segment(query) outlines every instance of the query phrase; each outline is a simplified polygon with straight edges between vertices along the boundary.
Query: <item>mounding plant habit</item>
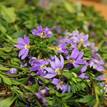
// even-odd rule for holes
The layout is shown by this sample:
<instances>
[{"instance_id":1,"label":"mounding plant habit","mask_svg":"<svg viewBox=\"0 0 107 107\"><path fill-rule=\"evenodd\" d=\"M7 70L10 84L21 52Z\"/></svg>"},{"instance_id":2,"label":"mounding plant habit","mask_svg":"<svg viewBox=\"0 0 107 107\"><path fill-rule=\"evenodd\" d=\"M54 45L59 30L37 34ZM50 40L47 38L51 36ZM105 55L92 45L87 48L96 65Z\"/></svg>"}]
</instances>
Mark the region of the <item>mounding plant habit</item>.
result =
<instances>
[{"instance_id":1,"label":"mounding plant habit","mask_svg":"<svg viewBox=\"0 0 107 107\"><path fill-rule=\"evenodd\" d=\"M104 78L103 74L104 68L104 62L101 57L99 53L99 49L95 45L95 44L89 41L88 38L89 37L87 34L81 33L78 31L73 31L72 33L66 32L62 32L64 36L59 37L58 34L54 33L50 28L39 25L37 28L32 29L31 33L18 38L17 42L11 38L11 44L13 45L8 53L4 48L0 48L4 52L7 57L9 53L10 58L4 59L7 62L0 65L0 107L11 107L9 106L21 107L72 107L70 106L77 107L90 106L95 107L99 107L100 105L104 105L104 93L105 95L104 86ZM14 53L14 55L11 54Z\"/></svg>"}]
</instances>

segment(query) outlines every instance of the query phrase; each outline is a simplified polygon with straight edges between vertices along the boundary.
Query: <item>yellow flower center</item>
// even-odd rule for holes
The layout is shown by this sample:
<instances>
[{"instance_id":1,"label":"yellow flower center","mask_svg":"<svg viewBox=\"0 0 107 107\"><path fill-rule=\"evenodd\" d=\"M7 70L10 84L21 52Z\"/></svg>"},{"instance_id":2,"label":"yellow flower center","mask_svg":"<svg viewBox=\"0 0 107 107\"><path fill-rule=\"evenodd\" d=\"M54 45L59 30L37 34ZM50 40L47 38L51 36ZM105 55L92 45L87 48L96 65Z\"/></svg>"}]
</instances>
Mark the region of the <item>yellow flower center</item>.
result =
<instances>
[{"instance_id":1,"label":"yellow flower center","mask_svg":"<svg viewBox=\"0 0 107 107\"><path fill-rule=\"evenodd\" d=\"M62 73L62 70L58 68L54 71L59 75L63 74Z\"/></svg>"},{"instance_id":2,"label":"yellow flower center","mask_svg":"<svg viewBox=\"0 0 107 107\"><path fill-rule=\"evenodd\" d=\"M40 68L42 69L46 67L46 65L42 65Z\"/></svg>"},{"instance_id":3,"label":"yellow flower center","mask_svg":"<svg viewBox=\"0 0 107 107\"><path fill-rule=\"evenodd\" d=\"M64 83L65 82L61 81L60 80L59 85L63 85Z\"/></svg>"},{"instance_id":4,"label":"yellow flower center","mask_svg":"<svg viewBox=\"0 0 107 107\"><path fill-rule=\"evenodd\" d=\"M42 37L43 39L44 33L43 31L40 35L41 39Z\"/></svg>"},{"instance_id":5,"label":"yellow flower center","mask_svg":"<svg viewBox=\"0 0 107 107\"><path fill-rule=\"evenodd\" d=\"M84 41L81 37L80 42L78 45L78 48L82 48L81 47L84 43Z\"/></svg>"},{"instance_id":6,"label":"yellow flower center","mask_svg":"<svg viewBox=\"0 0 107 107\"><path fill-rule=\"evenodd\" d=\"M30 47L30 45L25 45L25 49L29 49Z\"/></svg>"},{"instance_id":7,"label":"yellow flower center","mask_svg":"<svg viewBox=\"0 0 107 107\"><path fill-rule=\"evenodd\" d=\"M75 63L75 60L72 59L68 62Z\"/></svg>"},{"instance_id":8,"label":"yellow flower center","mask_svg":"<svg viewBox=\"0 0 107 107\"><path fill-rule=\"evenodd\" d=\"M81 37L80 42L80 43L84 43L84 41Z\"/></svg>"},{"instance_id":9,"label":"yellow flower center","mask_svg":"<svg viewBox=\"0 0 107 107\"><path fill-rule=\"evenodd\" d=\"M58 84L58 88L59 90L61 85L62 87L64 84L63 80L62 82L61 80Z\"/></svg>"}]
</instances>

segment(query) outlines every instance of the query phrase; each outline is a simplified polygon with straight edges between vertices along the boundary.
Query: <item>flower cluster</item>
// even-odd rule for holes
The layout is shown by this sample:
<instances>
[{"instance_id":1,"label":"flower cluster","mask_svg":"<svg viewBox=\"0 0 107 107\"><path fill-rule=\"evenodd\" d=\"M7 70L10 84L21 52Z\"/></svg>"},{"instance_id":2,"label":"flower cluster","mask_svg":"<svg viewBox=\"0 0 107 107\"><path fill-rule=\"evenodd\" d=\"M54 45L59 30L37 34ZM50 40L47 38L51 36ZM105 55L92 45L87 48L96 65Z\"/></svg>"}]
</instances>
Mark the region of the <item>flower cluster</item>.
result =
<instances>
[{"instance_id":1,"label":"flower cluster","mask_svg":"<svg viewBox=\"0 0 107 107\"><path fill-rule=\"evenodd\" d=\"M38 36L42 38L48 38L52 37L52 33L50 29L48 27L44 28L42 26L38 26L37 29L33 29L32 32L32 33L34 36Z\"/></svg>"},{"instance_id":2,"label":"flower cluster","mask_svg":"<svg viewBox=\"0 0 107 107\"><path fill-rule=\"evenodd\" d=\"M78 31L74 31L73 33L66 33L66 36L65 37L60 39L59 42L58 48L57 52L64 55L67 61L68 59L69 63L72 63L75 68L81 66L81 68L80 73L81 71L80 77L85 78L85 77L87 78L86 74L84 74L86 71L88 67L94 69L95 69L100 72L104 70L104 66L103 68L104 62L101 57L98 53L98 51L94 44L94 43L89 42L88 39L88 35L84 35L83 33L79 33ZM87 59L85 56L84 48L85 49L89 49L90 51L90 58Z\"/></svg>"},{"instance_id":3,"label":"flower cluster","mask_svg":"<svg viewBox=\"0 0 107 107\"><path fill-rule=\"evenodd\" d=\"M104 69L104 63L101 57L98 53L98 49L96 48L94 44L88 41L88 35L84 35L83 33L79 33L78 31L75 31L71 33L65 33L65 37L61 38L57 40L58 44L55 46L52 45L54 44L51 44L53 48L53 49L56 54L50 57L46 58L44 58L36 56L32 56L31 52L29 55L30 49L30 40L28 36L24 36L24 38L20 38L18 39L18 43L16 46L19 50L19 57L23 60L28 57L27 61L29 58L28 65L30 65L30 72L36 73L35 74L35 75L50 81L54 88L56 90L62 93L66 93L71 91L72 90L70 85L69 82L68 80L67 82L67 76L66 78L63 74L67 72L72 72L72 69L76 69L79 68L79 72L77 74L78 78L83 79L90 79L90 76L88 72L93 72L94 75L95 71L102 72ZM48 38L52 37L52 32L48 27L44 28L42 26L38 26L37 29L33 29L32 32L33 35L42 38ZM40 90L36 93L36 96L40 99L44 101L44 97L46 97L46 95L47 91L49 95L49 90L50 90L48 86L47 85L44 89ZM66 80L66 81L63 79L64 77ZM70 65L68 66L65 65ZM49 49L51 49L50 47ZM12 71L11 69L10 71Z\"/></svg>"}]
</instances>

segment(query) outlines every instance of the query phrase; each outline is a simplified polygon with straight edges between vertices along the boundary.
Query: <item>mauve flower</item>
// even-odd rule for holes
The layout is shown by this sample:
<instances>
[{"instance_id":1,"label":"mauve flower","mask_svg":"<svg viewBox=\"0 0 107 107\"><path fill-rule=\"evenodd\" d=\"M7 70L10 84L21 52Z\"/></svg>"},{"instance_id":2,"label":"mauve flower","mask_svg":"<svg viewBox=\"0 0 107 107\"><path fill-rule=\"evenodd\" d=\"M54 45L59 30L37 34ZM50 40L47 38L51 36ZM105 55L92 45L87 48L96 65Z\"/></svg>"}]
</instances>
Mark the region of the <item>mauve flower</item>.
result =
<instances>
[{"instance_id":1,"label":"mauve flower","mask_svg":"<svg viewBox=\"0 0 107 107\"><path fill-rule=\"evenodd\" d=\"M66 37L60 38L58 42L60 46L61 45L65 45L67 49L70 49L71 47L71 49L77 45L70 39L72 38L68 36Z\"/></svg>"},{"instance_id":2,"label":"mauve flower","mask_svg":"<svg viewBox=\"0 0 107 107\"><path fill-rule=\"evenodd\" d=\"M58 74L59 76L62 72L64 65L64 59L60 54L60 60L56 55L54 61L53 60L51 61L50 59L50 63L51 67L46 67L45 69L45 73L44 77L47 78L52 78L56 76Z\"/></svg>"},{"instance_id":3,"label":"mauve flower","mask_svg":"<svg viewBox=\"0 0 107 107\"><path fill-rule=\"evenodd\" d=\"M74 66L75 67L79 67L80 65L84 65L85 64L85 60L83 58L84 53L79 51L77 48L74 48L72 51L72 53L70 57L72 61L72 63Z\"/></svg>"},{"instance_id":4,"label":"mauve flower","mask_svg":"<svg viewBox=\"0 0 107 107\"><path fill-rule=\"evenodd\" d=\"M52 33L50 29L51 28L46 27L45 29L44 27L44 33L48 39L49 38L52 37Z\"/></svg>"},{"instance_id":5,"label":"mauve flower","mask_svg":"<svg viewBox=\"0 0 107 107\"><path fill-rule=\"evenodd\" d=\"M78 38L83 45L85 47L89 46L88 35L83 35L81 32L79 36L78 37Z\"/></svg>"},{"instance_id":6,"label":"mauve flower","mask_svg":"<svg viewBox=\"0 0 107 107\"><path fill-rule=\"evenodd\" d=\"M104 62L101 57L98 53L94 53L90 61L89 62L89 66L93 68L93 69L97 69L95 70L102 72L100 71L104 71Z\"/></svg>"},{"instance_id":7,"label":"mauve flower","mask_svg":"<svg viewBox=\"0 0 107 107\"><path fill-rule=\"evenodd\" d=\"M48 61L48 60L41 59L37 59L34 57L32 57L29 62L31 65L31 69L29 70L34 71L35 71L37 75L41 75L40 76L44 75L44 70L46 66L46 64L47 66L49 62Z\"/></svg>"},{"instance_id":8,"label":"mauve flower","mask_svg":"<svg viewBox=\"0 0 107 107\"><path fill-rule=\"evenodd\" d=\"M89 76L85 73L81 73L79 76L80 78L85 79L89 79Z\"/></svg>"},{"instance_id":9,"label":"mauve flower","mask_svg":"<svg viewBox=\"0 0 107 107\"><path fill-rule=\"evenodd\" d=\"M88 66L88 65L87 61L83 59L84 57L83 58L84 53L79 51L77 48L74 48L72 51L71 55L66 56L66 58L69 62L69 63L73 64L74 67L77 68L81 66L81 70L79 71L84 72L85 72Z\"/></svg>"},{"instance_id":10,"label":"mauve flower","mask_svg":"<svg viewBox=\"0 0 107 107\"><path fill-rule=\"evenodd\" d=\"M39 98L37 99L41 99L42 100L45 96L49 94L49 90L46 86L46 88L39 90L36 94L36 96Z\"/></svg>"},{"instance_id":11,"label":"mauve flower","mask_svg":"<svg viewBox=\"0 0 107 107\"><path fill-rule=\"evenodd\" d=\"M37 98L45 105L47 105L46 95L47 97L49 94L49 88L45 87L44 89L39 90L36 94Z\"/></svg>"},{"instance_id":12,"label":"mauve flower","mask_svg":"<svg viewBox=\"0 0 107 107\"><path fill-rule=\"evenodd\" d=\"M74 31L74 32L66 34L65 33L66 37L62 38L60 38L58 42L59 42L58 48L59 47L58 53L64 53L62 54L67 55L66 58L67 56L68 58L68 53L71 53L73 48L77 47L80 48L81 46L88 47L90 44L88 40L88 35L84 35L84 34L77 32L79 31Z\"/></svg>"},{"instance_id":13,"label":"mauve flower","mask_svg":"<svg viewBox=\"0 0 107 107\"><path fill-rule=\"evenodd\" d=\"M74 31L73 33L69 34L69 37L71 38L68 38L72 40L73 44L75 44L80 45L80 44L84 46L85 47L89 46L88 35L84 35L83 33L79 33L78 31Z\"/></svg>"},{"instance_id":14,"label":"mauve flower","mask_svg":"<svg viewBox=\"0 0 107 107\"><path fill-rule=\"evenodd\" d=\"M16 74L17 73L17 69L16 68L12 68L6 73L11 74Z\"/></svg>"},{"instance_id":15,"label":"mauve flower","mask_svg":"<svg viewBox=\"0 0 107 107\"><path fill-rule=\"evenodd\" d=\"M82 65L81 71L80 69L81 73L82 73L86 71L88 66L88 63L86 61L84 65Z\"/></svg>"},{"instance_id":16,"label":"mauve flower","mask_svg":"<svg viewBox=\"0 0 107 107\"><path fill-rule=\"evenodd\" d=\"M48 38L52 37L52 33L50 29L50 28L47 27L43 28L42 26L38 26L37 29L33 29L32 32L32 33L34 36L38 36L42 38Z\"/></svg>"},{"instance_id":17,"label":"mauve flower","mask_svg":"<svg viewBox=\"0 0 107 107\"><path fill-rule=\"evenodd\" d=\"M30 45L29 46L30 42L29 37L25 36L23 37L25 38L19 38L18 40L18 44L16 46L19 50L20 48L19 54L19 58L20 56L22 60L26 58L28 56Z\"/></svg>"},{"instance_id":18,"label":"mauve flower","mask_svg":"<svg viewBox=\"0 0 107 107\"><path fill-rule=\"evenodd\" d=\"M64 65L64 59L62 55L60 55L60 59L56 56L55 55L55 60L54 61L50 61L51 67L54 69L58 68L63 69Z\"/></svg>"},{"instance_id":19,"label":"mauve flower","mask_svg":"<svg viewBox=\"0 0 107 107\"><path fill-rule=\"evenodd\" d=\"M68 54L67 44L63 43L64 44L59 44L57 52L60 53Z\"/></svg>"},{"instance_id":20,"label":"mauve flower","mask_svg":"<svg viewBox=\"0 0 107 107\"><path fill-rule=\"evenodd\" d=\"M103 74L101 75L97 77L96 76L96 80L102 81L105 80L105 75Z\"/></svg>"},{"instance_id":21,"label":"mauve flower","mask_svg":"<svg viewBox=\"0 0 107 107\"><path fill-rule=\"evenodd\" d=\"M56 76L58 74L50 67L46 67L44 71L44 76L42 77L49 79L50 79Z\"/></svg>"},{"instance_id":22,"label":"mauve flower","mask_svg":"<svg viewBox=\"0 0 107 107\"><path fill-rule=\"evenodd\" d=\"M89 43L88 49L89 47L90 49L91 50L93 54L97 52L98 50L98 49L95 45L95 43L91 42L93 43Z\"/></svg>"},{"instance_id":23,"label":"mauve flower","mask_svg":"<svg viewBox=\"0 0 107 107\"><path fill-rule=\"evenodd\" d=\"M56 26L53 27L53 30L57 32L59 34L63 33L62 32L62 28L61 27L56 25Z\"/></svg>"},{"instance_id":24,"label":"mauve flower","mask_svg":"<svg viewBox=\"0 0 107 107\"><path fill-rule=\"evenodd\" d=\"M57 89L62 91L62 93L69 92L70 92L70 86L67 84L66 84L62 81L60 79L54 78L52 81L52 82L56 87Z\"/></svg>"}]
</instances>

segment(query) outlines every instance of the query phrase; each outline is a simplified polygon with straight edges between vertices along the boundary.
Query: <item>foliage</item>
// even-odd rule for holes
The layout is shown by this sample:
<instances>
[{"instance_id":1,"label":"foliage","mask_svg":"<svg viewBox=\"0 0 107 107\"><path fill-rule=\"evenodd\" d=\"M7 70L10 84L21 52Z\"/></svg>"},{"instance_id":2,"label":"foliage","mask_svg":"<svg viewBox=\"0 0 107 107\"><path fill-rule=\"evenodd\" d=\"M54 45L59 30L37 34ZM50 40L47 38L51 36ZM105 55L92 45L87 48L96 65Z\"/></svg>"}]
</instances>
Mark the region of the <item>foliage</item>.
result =
<instances>
[{"instance_id":1,"label":"foliage","mask_svg":"<svg viewBox=\"0 0 107 107\"><path fill-rule=\"evenodd\" d=\"M30 55L35 56L39 58L48 58L51 56L56 54L55 50L50 50L51 45L57 43L56 39L60 37L65 35L66 32L72 32L73 30L77 30L81 31L90 35L90 40L96 42L98 48L100 53L104 60L107 60L107 56L106 52L107 50L106 46L107 38L106 40L107 32L107 23L99 13L95 11L93 7L86 7L80 4L71 3L71 4L65 1L60 3L60 5L56 3L50 3L49 8L44 9L44 8L37 5L37 0L0 0L0 57L0 107L9 107L13 104L17 107L25 107L26 104L32 107L39 107L44 106L39 101L35 94L38 92L39 88L38 80L43 82L44 85L43 88L48 85L51 90L49 90L50 96L47 96L48 106L51 107L69 107L74 106L72 107L90 106L99 107L96 105L103 105L103 88L99 85L103 81L98 81L94 79L101 73L92 74L91 69L86 73L92 78L89 80L80 79L77 74L80 72L80 68L73 69L69 72L66 72L62 75L67 78L71 88L71 92L62 94L60 91L54 90L56 89L50 82L50 80L42 78L29 70L30 66L28 67L20 67L27 64L28 64L28 59L21 61L18 56L18 49L14 48L17 42L17 38L21 37L24 35L29 35L31 42L32 47ZM48 39L49 40L44 40L40 38L36 38L32 36L31 31L35 26L41 25L50 27L53 31L53 37ZM85 59L90 59L91 55L90 50L84 48ZM16 74L6 74L12 68L16 68L18 73ZM29 85L28 80L33 78L33 85Z\"/></svg>"}]
</instances>

